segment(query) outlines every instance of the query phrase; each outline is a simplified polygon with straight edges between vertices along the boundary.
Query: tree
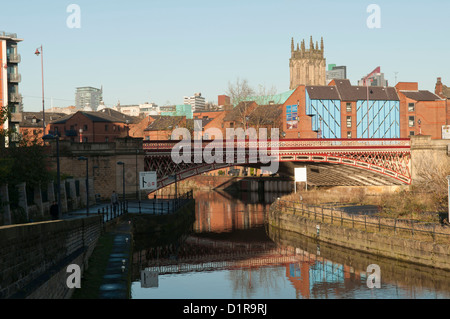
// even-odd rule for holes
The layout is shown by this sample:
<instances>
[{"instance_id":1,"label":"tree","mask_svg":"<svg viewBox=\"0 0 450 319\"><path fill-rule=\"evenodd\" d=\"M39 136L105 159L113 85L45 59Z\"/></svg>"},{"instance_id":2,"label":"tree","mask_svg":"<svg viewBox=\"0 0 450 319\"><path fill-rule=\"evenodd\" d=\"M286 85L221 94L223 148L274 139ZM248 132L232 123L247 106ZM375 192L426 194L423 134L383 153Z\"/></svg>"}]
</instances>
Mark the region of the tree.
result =
<instances>
[{"instance_id":1,"label":"tree","mask_svg":"<svg viewBox=\"0 0 450 319\"><path fill-rule=\"evenodd\" d=\"M49 172L47 162L48 156L43 145L39 145L38 139L20 135L13 126L4 130L4 123L10 119L11 114L8 110L8 107L4 107L0 112L0 140L2 140L0 147L0 183L7 183L11 185L16 185L23 182L32 187L42 183L48 183L51 179L51 172ZM13 136L15 136L15 143L9 143L9 146L5 145L5 141L11 141Z\"/></svg>"},{"instance_id":2,"label":"tree","mask_svg":"<svg viewBox=\"0 0 450 319\"><path fill-rule=\"evenodd\" d=\"M235 83L228 82L228 88L226 92L226 93L230 98L231 103L232 105L236 105L245 100L249 97L255 94L255 93L254 89L250 87L246 78L242 80L238 77L235 82Z\"/></svg>"},{"instance_id":3,"label":"tree","mask_svg":"<svg viewBox=\"0 0 450 319\"><path fill-rule=\"evenodd\" d=\"M274 95L277 94L277 89L273 85L269 88L264 85L260 84L258 85L258 89L256 90L249 85L247 78L242 80L238 77L234 83L228 82L228 88L226 93L230 98L231 104L235 106L244 101L255 101L259 105L264 105L269 103ZM277 100L273 102L278 103Z\"/></svg>"}]
</instances>

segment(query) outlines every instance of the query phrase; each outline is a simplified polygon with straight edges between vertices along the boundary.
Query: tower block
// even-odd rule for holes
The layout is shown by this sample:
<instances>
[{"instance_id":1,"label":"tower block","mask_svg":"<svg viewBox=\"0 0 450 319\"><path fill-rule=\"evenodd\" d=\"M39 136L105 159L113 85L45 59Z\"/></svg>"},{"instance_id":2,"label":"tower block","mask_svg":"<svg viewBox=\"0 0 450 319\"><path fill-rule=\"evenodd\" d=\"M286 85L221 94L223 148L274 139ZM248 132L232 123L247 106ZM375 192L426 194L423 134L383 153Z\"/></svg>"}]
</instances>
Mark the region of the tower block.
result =
<instances>
[{"instance_id":1,"label":"tower block","mask_svg":"<svg viewBox=\"0 0 450 319\"><path fill-rule=\"evenodd\" d=\"M313 39L311 35L309 49L306 48L304 39L299 46L298 42L295 50L294 39L291 39L291 47L290 70L290 91L301 85L326 85L326 60L324 57L324 47L323 38L321 38L320 49L318 42L314 45Z\"/></svg>"}]
</instances>

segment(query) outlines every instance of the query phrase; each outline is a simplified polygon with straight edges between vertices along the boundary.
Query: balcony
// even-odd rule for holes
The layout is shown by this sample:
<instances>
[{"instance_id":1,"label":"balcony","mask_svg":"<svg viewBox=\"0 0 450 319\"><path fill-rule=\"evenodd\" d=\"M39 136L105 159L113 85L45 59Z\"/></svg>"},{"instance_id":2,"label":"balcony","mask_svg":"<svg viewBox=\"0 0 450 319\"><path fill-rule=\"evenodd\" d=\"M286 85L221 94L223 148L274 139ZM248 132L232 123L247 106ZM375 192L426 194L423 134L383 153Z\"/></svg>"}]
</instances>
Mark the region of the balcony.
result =
<instances>
[{"instance_id":1,"label":"balcony","mask_svg":"<svg viewBox=\"0 0 450 319\"><path fill-rule=\"evenodd\" d=\"M21 55L19 54L9 54L8 57L8 62L13 63L20 63L21 61Z\"/></svg>"},{"instance_id":2,"label":"balcony","mask_svg":"<svg viewBox=\"0 0 450 319\"><path fill-rule=\"evenodd\" d=\"M13 93L9 94L9 101L13 103L21 103L22 101L22 95L17 93Z\"/></svg>"},{"instance_id":3,"label":"balcony","mask_svg":"<svg viewBox=\"0 0 450 319\"><path fill-rule=\"evenodd\" d=\"M9 74L8 75L8 81L12 83L17 83L21 82L21 75L19 74L15 74L11 73Z\"/></svg>"},{"instance_id":4,"label":"balcony","mask_svg":"<svg viewBox=\"0 0 450 319\"><path fill-rule=\"evenodd\" d=\"M11 122L14 123L18 123L22 122L22 113L20 113L12 112L11 115Z\"/></svg>"}]
</instances>

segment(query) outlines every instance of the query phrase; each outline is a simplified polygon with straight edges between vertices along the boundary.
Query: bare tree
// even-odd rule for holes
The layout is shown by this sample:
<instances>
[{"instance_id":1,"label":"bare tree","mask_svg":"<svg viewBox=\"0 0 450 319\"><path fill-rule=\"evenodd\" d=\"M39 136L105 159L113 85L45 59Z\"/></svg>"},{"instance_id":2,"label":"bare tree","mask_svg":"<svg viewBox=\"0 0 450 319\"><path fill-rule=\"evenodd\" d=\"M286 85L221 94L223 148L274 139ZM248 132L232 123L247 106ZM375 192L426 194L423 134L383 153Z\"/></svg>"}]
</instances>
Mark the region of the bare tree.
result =
<instances>
[{"instance_id":1,"label":"bare tree","mask_svg":"<svg viewBox=\"0 0 450 319\"><path fill-rule=\"evenodd\" d=\"M231 104L236 105L245 100L249 97L255 94L255 92L253 88L251 88L246 78L242 80L238 77L234 83L229 82L228 84L228 88L226 92L226 94L230 97L231 103Z\"/></svg>"}]
</instances>

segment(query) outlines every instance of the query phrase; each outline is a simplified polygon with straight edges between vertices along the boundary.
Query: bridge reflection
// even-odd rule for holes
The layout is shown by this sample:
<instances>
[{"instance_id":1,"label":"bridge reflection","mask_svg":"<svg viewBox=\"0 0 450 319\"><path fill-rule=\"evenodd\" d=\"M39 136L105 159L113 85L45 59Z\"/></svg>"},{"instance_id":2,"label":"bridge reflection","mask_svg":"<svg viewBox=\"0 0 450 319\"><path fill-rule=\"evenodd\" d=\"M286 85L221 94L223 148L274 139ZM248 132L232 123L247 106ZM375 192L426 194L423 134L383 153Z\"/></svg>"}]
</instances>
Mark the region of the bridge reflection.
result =
<instances>
[{"instance_id":1,"label":"bridge reflection","mask_svg":"<svg viewBox=\"0 0 450 319\"><path fill-rule=\"evenodd\" d=\"M286 282L294 289L296 298L364 298L363 293L370 297L375 292L366 286L367 266L371 264L379 264L382 271L382 283L393 297L411 297L424 292L433 294L437 292L450 297L450 276L445 272L397 262L330 245L318 244L315 240L280 230L265 224L265 213L269 208L268 204L257 202L247 204L249 199L215 192L200 192L195 196L197 203L194 222L173 240L165 242L153 240L153 245L142 246L133 252L132 278L134 282L139 282L143 271L159 276L167 276L171 277L186 274L227 271L227 284L244 298L251 297L255 289L283 289L282 285Z\"/></svg>"}]
</instances>

